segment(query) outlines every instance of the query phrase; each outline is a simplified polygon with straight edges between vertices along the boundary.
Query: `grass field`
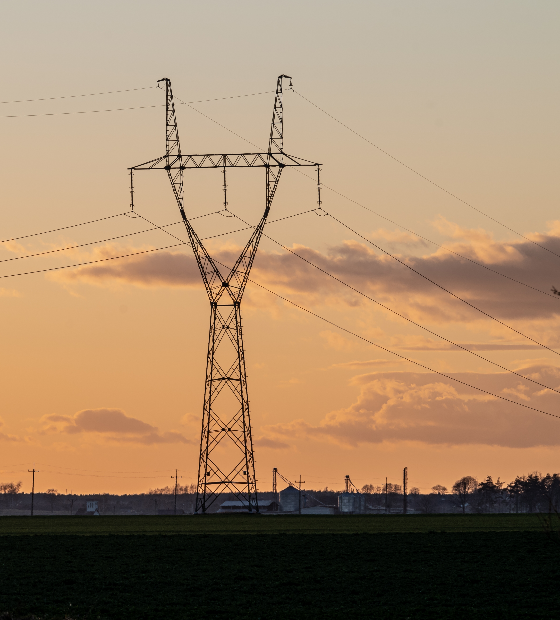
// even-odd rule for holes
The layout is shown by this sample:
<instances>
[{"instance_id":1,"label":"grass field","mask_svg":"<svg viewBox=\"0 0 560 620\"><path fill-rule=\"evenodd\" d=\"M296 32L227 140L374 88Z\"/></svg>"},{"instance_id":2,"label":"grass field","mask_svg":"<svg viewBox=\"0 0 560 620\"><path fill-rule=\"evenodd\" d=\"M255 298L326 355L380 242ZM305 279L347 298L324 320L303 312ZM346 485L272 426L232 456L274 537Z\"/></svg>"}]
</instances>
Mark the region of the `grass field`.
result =
<instances>
[{"instance_id":1,"label":"grass field","mask_svg":"<svg viewBox=\"0 0 560 620\"><path fill-rule=\"evenodd\" d=\"M559 616L560 545L548 538L536 516L521 515L385 516L322 517L218 516L202 517L110 517L88 518L64 517L0 518L0 611L10 611L18 618L31 613L41 618L305 618L333 618L348 613L357 618L553 618Z\"/></svg>"}]
</instances>

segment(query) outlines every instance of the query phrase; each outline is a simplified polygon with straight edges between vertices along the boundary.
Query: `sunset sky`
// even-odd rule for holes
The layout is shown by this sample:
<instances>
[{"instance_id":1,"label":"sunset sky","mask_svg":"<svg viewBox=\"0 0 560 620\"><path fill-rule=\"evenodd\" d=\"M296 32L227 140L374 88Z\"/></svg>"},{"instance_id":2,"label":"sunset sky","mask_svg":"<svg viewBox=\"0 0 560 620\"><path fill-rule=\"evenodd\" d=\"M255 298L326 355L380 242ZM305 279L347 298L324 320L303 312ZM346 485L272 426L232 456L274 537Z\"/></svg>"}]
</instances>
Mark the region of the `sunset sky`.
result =
<instances>
[{"instance_id":1,"label":"sunset sky","mask_svg":"<svg viewBox=\"0 0 560 620\"><path fill-rule=\"evenodd\" d=\"M408 466L410 484L424 491L466 475L511 481L517 474L560 472L560 299L550 289L560 285L559 144L560 4L552 1L356 1L164 3L133 1L84 3L23 1L4 7L0 43L2 53L0 227L1 325L0 482L23 480L24 491L31 490L30 468L37 468L36 491L136 493L167 485L177 467L185 485L196 481L210 305L189 246L150 251L179 242L141 219L129 217L129 167L165 154L164 92L156 87L158 78L171 78L176 102L183 153L233 153L266 150L277 75L292 75L295 92L285 92L285 151L322 164L324 217L318 216L313 170L285 170L251 276L254 281L327 320L329 324L249 282L242 306L258 488L270 491L273 466L291 480L301 475L307 488L341 488L347 473L357 486L402 481L402 467ZM241 221L214 213L223 208L221 170L186 171L185 208L201 238L242 228ZM180 217L164 170L135 175L137 212L158 225L177 223ZM253 225L263 213L264 170L229 171L228 209ZM251 233L247 230L208 239L208 248L222 263L232 264ZM146 253L68 269L58 267L140 252ZM361 135L364 140L308 102L306 98ZM348 284L351 289L311 266L309 261ZM182 224L166 228L186 240Z\"/></svg>"}]
</instances>

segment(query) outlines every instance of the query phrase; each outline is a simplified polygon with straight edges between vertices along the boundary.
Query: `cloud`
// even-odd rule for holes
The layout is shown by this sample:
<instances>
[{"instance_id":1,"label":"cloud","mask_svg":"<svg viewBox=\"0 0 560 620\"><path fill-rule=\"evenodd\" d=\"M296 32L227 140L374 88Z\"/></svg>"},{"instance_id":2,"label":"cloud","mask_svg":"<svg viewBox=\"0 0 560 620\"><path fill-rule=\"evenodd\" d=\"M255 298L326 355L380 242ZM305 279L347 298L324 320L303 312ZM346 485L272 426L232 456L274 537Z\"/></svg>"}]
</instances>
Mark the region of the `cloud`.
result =
<instances>
[{"instance_id":1,"label":"cloud","mask_svg":"<svg viewBox=\"0 0 560 620\"><path fill-rule=\"evenodd\" d=\"M68 434L97 433L105 436L114 441L151 445L166 443L192 443L188 439L178 432L172 431L160 433L158 428L133 417L127 416L121 409L100 408L83 410L78 412L72 416L67 416L55 414L50 414L43 416L42 421L48 425L44 427L43 432L58 432Z\"/></svg>"},{"instance_id":2,"label":"cloud","mask_svg":"<svg viewBox=\"0 0 560 620\"><path fill-rule=\"evenodd\" d=\"M430 247L429 242L414 234L398 230L394 231L389 231L385 229L379 229L369 234L369 237L373 239L380 239L388 242L388 248L395 248L401 245L404 245L410 248L417 246L426 248Z\"/></svg>"},{"instance_id":3,"label":"cloud","mask_svg":"<svg viewBox=\"0 0 560 620\"><path fill-rule=\"evenodd\" d=\"M289 445L281 441L266 437L261 437L255 439L253 443L256 447L261 448L266 448L278 450L281 449L286 449L290 447Z\"/></svg>"},{"instance_id":4,"label":"cloud","mask_svg":"<svg viewBox=\"0 0 560 620\"><path fill-rule=\"evenodd\" d=\"M529 241L496 241L484 230L465 229L440 218L437 223L440 230L452 238L446 247L467 257L462 258L443 249L421 256L400 256L402 262L482 309L502 319L548 319L560 316L560 297L546 297L479 267L468 260L474 260L509 277L546 292L555 284L560 287L560 271L554 254L560 254L560 227L556 226L547 233L531 233L527 234L551 252L546 252ZM298 254L351 285L413 318L433 322L476 320L484 317L396 261L363 242L350 239L321 252L296 244L291 247ZM120 283L143 287L200 287L201 281L196 262L190 253L162 251L56 273L50 277L66 282L85 282L102 286ZM263 247L259 252L253 268L252 278L276 290L305 300L307 304L330 303L360 305L368 302L290 253L266 251ZM212 254L221 263L233 265L241 249L229 246L217 250ZM124 253L112 247L105 247L96 251L95 258Z\"/></svg>"},{"instance_id":5,"label":"cloud","mask_svg":"<svg viewBox=\"0 0 560 620\"><path fill-rule=\"evenodd\" d=\"M319 335L325 342L325 347L339 351L351 349L355 348L359 345L355 340L351 340L343 336L339 333L327 330L319 333Z\"/></svg>"},{"instance_id":6,"label":"cloud","mask_svg":"<svg viewBox=\"0 0 560 620\"><path fill-rule=\"evenodd\" d=\"M188 439L183 435L175 431L169 431L167 432L159 433L155 432L137 437L133 436L122 436L118 438L118 442L139 443L145 445L165 444L174 443L193 443L193 441Z\"/></svg>"},{"instance_id":7,"label":"cloud","mask_svg":"<svg viewBox=\"0 0 560 620\"><path fill-rule=\"evenodd\" d=\"M330 247L324 253L295 243L292 247L294 252L345 282L415 320L441 323L487 320L484 316L438 288L430 280L437 283L492 315L509 321L529 318L533 320L560 318L560 297L541 295L512 281L519 280L548 294L553 285L560 286L560 272L555 254L560 254L560 223L555 223L547 233L527 233L527 239L533 239L550 251L546 253L529 240L496 241L489 232L478 229L466 229L441 218L436 223L439 230L451 238L446 247L465 256L460 257L441 248L422 256L400 255L401 262L424 275L426 279L364 242L351 239ZM143 287L202 287L197 264L191 253L166 250L56 273L48 276L66 283L84 282L101 286L109 286L117 283ZM271 252L262 248L257 255L251 277L264 285L309 305L325 303L356 306L370 303L292 254L283 251ZM212 254L221 264L233 265L242 248L229 245L214 250ZM90 257L101 258L126 253L127 249L105 246L96 250ZM502 278L490 270L496 270L511 279ZM489 269L482 269L471 261L481 263ZM381 236L392 237L386 230ZM344 228L340 233L352 235Z\"/></svg>"},{"instance_id":8,"label":"cloud","mask_svg":"<svg viewBox=\"0 0 560 620\"><path fill-rule=\"evenodd\" d=\"M441 215L433 224L439 232L447 236L457 240L464 240L456 244L454 250L462 254L465 253L470 257L484 263L490 263L497 264L519 260L522 260L523 256L517 249L514 243L503 243L494 241L492 234L480 228L476 229L469 229L450 222ZM445 247L449 247L448 243Z\"/></svg>"},{"instance_id":9,"label":"cloud","mask_svg":"<svg viewBox=\"0 0 560 620\"><path fill-rule=\"evenodd\" d=\"M392 338L391 343L392 346L401 350L416 351L448 351L461 352L460 346L470 351L492 351L515 350L533 350L542 349L542 347L536 344L516 343L501 342L489 343L458 343L459 347L441 340L436 340L422 336L407 336L399 335Z\"/></svg>"},{"instance_id":10,"label":"cloud","mask_svg":"<svg viewBox=\"0 0 560 620\"><path fill-rule=\"evenodd\" d=\"M129 284L146 288L167 287L178 287L201 286L201 279L197 264L193 256L183 253L167 251L161 251L107 262L102 264L84 266L73 270L56 273L51 275L52 279L65 282L85 282L91 284L103 286L109 283L118 283ZM128 248L117 250L109 246L97 250L94 258L106 258L140 250L137 248Z\"/></svg>"},{"instance_id":11,"label":"cloud","mask_svg":"<svg viewBox=\"0 0 560 620\"><path fill-rule=\"evenodd\" d=\"M24 254L29 253L29 250L23 245L14 240L9 241L2 242L2 247L7 250L13 253Z\"/></svg>"},{"instance_id":12,"label":"cloud","mask_svg":"<svg viewBox=\"0 0 560 620\"><path fill-rule=\"evenodd\" d=\"M300 420L264 427L266 434L275 437L300 437L332 442L351 447L361 444L403 441L412 441L435 445L487 445L520 448L560 445L560 420L540 413L519 407L432 373L395 372L375 372L355 377L353 382L360 387L360 393L356 401L348 407L330 413L318 424L314 425L304 420ZM510 399L556 415L560 408L560 395L524 382L517 377L504 373L451 373L453 377ZM560 385L560 369L553 366L538 365L521 369L520 373L555 387Z\"/></svg>"},{"instance_id":13,"label":"cloud","mask_svg":"<svg viewBox=\"0 0 560 620\"><path fill-rule=\"evenodd\" d=\"M20 297L21 293L17 290L11 289L0 288L0 297Z\"/></svg>"},{"instance_id":14,"label":"cloud","mask_svg":"<svg viewBox=\"0 0 560 620\"><path fill-rule=\"evenodd\" d=\"M375 360L353 361L339 363L331 365L331 368L348 368L371 367L379 367L398 364L403 364L408 363L404 360L396 360L374 359Z\"/></svg>"},{"instance_id":15,"label":"cloud","mask_svg":"<svg viewBox=\"0 0 560 620\"><path fill-rule=\"evenodd\" d=\"M0 430L0 441L11 442L21 442L25 441L24 439L18 436L12 435L5 433ZM4 426L4 422L0 417L0 429Z\"/></svg>"}]
</instances>

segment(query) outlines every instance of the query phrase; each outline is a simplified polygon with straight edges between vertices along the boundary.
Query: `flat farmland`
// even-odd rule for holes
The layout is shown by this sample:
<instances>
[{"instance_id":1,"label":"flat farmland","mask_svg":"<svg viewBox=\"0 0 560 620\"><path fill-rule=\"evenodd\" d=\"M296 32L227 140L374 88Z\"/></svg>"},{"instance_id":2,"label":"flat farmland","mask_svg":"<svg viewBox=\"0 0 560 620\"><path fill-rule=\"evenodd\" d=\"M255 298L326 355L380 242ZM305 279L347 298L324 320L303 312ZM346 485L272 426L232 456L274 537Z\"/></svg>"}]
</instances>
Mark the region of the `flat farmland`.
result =
<instances>
[{"instance_id":1,"label":"flat farmland","mask_svg":"<svg viewBox=\"0 0 560 620\"><path fill-rule=\"evenodd\" d=\"M86 535L90 536L107 535L181 535L284 534L367 534L384 533L500 531L543 531L541 521L537 515L520 514L462 515L360 515L344 516L252 515L162 516L44 517L0 517L0 536L15 535Z\"/></svg>"},{"instance_id":2,"label":"flat farmland","mask_svg":"<svg viewBox=\"0 0 560 620\"><path fill-rule=\"evenodd\" d=\"M0 519L0 609L20 619L31 613L40 619L85 618L334 618L346 613L362 618L554 618L559 614L560 544L545 534L539 517L530 515L347 516L343 517L283 516L215 516L201 517L7 517Z\"/></svg>"}]
</instances>

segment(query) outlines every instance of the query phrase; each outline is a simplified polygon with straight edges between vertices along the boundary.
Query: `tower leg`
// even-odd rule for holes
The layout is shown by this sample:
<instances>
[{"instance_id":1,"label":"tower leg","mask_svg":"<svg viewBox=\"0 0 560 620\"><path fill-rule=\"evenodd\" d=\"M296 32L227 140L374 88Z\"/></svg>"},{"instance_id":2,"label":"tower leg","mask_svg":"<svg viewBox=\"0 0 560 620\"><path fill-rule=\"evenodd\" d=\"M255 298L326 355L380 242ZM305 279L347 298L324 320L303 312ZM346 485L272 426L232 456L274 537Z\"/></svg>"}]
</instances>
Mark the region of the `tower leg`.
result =
<instances>
[{"instance_id":1,"label":"tower leg","mask_svg":"<svg viewBox=\"0 0 560 620\"><path fill-rule=\"evenodd\" d=\"M205 513L222 493L231 493L246 506L249 512L259 512L258 504L245 363L240 306L238 302L227 304L211 303L211 309L208 348L205 390L200 447L198 478L195 513Z\"/></svg>"}]
</instances>

